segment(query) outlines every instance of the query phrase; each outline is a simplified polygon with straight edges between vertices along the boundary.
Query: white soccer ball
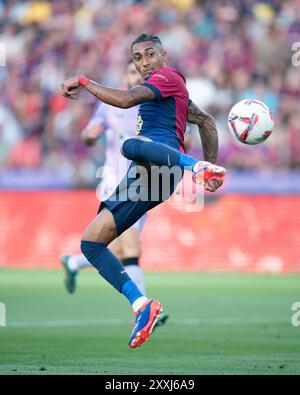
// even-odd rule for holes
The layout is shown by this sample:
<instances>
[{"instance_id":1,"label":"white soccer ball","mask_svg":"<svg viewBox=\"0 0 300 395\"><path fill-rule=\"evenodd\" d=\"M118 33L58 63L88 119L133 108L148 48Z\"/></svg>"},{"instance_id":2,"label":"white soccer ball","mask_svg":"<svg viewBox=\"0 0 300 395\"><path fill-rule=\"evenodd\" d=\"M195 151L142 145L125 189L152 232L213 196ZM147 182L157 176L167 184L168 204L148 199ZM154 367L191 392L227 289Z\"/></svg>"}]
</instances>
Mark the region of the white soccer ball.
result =
<instances>
[{"instance_id":1,"label":"white soccer ball","mask_svg":"<svg viewBox=\"0 0 300 395\"><path fill-rule=\"evenodd\" d=\"M228 115L228 126L233 136L243 143L252 145L261 143L267 139L271 134L274 128L274 122L271 111L266 104L258 100L241 100L233 106Z\"/></svg>"}]
</instances>

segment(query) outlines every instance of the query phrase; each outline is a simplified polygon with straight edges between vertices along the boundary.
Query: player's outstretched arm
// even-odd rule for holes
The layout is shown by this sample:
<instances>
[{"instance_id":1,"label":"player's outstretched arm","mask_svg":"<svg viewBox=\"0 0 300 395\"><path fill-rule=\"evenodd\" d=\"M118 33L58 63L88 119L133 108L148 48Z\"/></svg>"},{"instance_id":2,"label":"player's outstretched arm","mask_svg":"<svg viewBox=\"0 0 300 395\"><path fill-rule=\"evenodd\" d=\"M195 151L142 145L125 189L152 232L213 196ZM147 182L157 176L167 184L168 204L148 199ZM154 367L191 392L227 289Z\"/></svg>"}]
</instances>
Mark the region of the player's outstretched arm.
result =
<instances>
[{"instance_id":1,"label":"player's outstretched arm","mask_svg":"<svg viewBox=\"0 0 300 395\"><path fill-rule=\"evenodd\" d=\"M90 80L82 76L77 77L73 77L64 81L62 85L63 95L68 98L72 99L76 99L76 94L78 89L82 86L90 93L96 97L103 102L110 105L121 108L129 108L146 101L153 100L155 99L155 95L152 90L145 86L140 85L128 90L123 90L107 87Z\"/></svg>"},{"instance_id":2,"label":"player's outstretched arm","mask_svg":"<svg viewBox=\"0 0 300 395\"><path fill-rule=\"evenodd\" d=\"M202 143L204 158L204 160L212 163L216 163L217 159L218 149L218 135L214 118L209 114L199 108L192 102L189 106L188 111L188 122L198 125L200 135Z\"/></svg>"}]
</instances>

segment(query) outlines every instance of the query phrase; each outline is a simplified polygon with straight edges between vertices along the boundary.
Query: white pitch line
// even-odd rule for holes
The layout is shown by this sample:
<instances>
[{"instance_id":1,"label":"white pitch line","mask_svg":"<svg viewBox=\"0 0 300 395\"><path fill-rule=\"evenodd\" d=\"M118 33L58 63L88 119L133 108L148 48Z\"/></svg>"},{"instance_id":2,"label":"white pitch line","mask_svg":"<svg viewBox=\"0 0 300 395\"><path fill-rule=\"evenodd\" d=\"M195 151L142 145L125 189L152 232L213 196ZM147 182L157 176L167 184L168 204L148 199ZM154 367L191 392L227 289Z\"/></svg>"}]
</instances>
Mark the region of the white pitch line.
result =
<instances>
[{"instance_id":1,"label":"white pitch line","mask_svg":"<svg viewBox=\"0 0 300 395\"><path fill-rule=\"evenodd\" d=\"M109 326L119 326L130 325L130 321L119 319L106 319L104 320L68 320L38 321L17 321L7 322L6 328L53 328L74 327ZM290 324L290 320L281 320L274 318L251 319L227 318L195 319L197 318L183 319L174 319L170 318L168 325L190 326L211 325L254 325L277 324Z\"/></svg>"}]
</instances>

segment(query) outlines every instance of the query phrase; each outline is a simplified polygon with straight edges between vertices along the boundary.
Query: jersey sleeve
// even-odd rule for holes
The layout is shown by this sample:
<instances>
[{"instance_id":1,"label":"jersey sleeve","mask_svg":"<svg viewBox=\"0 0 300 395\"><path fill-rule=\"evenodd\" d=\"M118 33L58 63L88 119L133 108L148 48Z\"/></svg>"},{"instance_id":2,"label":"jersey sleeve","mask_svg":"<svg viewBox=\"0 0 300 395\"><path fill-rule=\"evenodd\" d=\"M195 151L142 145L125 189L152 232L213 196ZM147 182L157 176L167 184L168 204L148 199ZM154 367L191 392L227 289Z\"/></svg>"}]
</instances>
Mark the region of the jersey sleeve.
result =
<instances>
[{"instance_id":1,"label":"jersey sleeve","mask_svg":"<svg viewBox=\"0 0 300 395\"><path fill-rule=\"evenodd\" d=\"M171 71L161 69L154 73L147 81L141 84L151 89L155 95L157 101L165 98L176 95L179 91L181 87L181 81L178 81L180 77Z\"/></svg>"}]
</instances>

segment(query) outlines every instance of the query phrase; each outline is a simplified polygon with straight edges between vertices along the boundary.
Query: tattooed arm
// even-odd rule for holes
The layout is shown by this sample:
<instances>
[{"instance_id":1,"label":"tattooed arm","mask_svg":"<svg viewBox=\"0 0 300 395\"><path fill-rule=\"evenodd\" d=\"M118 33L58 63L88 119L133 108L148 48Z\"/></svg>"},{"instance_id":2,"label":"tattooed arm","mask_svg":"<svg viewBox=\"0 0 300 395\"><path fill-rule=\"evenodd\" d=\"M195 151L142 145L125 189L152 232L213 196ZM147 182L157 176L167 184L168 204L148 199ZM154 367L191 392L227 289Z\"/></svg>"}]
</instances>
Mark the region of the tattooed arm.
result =
<instances>
[{"instance_id":1,"label":"tattooed arm","mask_svg":"<svg viewBox=\"0 0 300 395\"><path fill-rule=\"evenodd\" d=\"M105 103L113 106L123 108L127 108L132 107L143 102L155 99L155 95L150 89L145 86L140 85L131 89L127 90L123 90L107 87L90 80L89 79L84 88L100 100ZM78 89L81 85L79 82L79 77L73 77L63 82L65 83L62 84L63 95L68 98L72 99L76 99L76 94Z\"/></svg>"},{"instance_id":2,"label":"tattooed arm","mask_svg":"<svg viewBox=\"0 0 300 395\"><path fill-rule=\"evenodd\" d=\"M216 127L214 119L211 115L200 109L192 102L190 103L188 110L188 122L198 125L200 135L202 143L204 158L204 160L212 163L216 163L217 159L218 147L218 136Z\"/></svg>"}]
</instances>

